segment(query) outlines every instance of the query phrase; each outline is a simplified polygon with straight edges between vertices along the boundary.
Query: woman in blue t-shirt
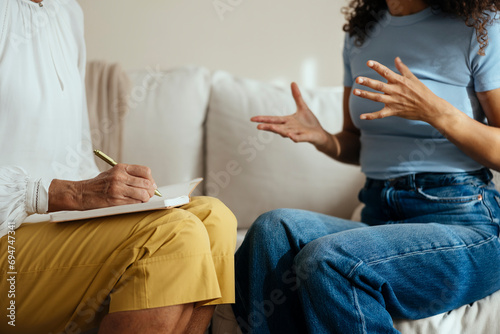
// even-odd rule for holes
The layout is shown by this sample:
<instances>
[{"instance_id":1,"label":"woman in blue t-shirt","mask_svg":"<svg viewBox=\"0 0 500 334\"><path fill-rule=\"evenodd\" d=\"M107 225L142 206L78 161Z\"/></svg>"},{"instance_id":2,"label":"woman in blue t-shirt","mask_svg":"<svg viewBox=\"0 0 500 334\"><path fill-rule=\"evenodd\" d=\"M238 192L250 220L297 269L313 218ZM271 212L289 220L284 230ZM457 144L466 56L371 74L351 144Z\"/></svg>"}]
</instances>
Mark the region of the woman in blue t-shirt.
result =
<instances>
[{"instance_id":1,"label":"woman in blue t-shirt","mask_svg":"<svg viewBox=\"0 0 500 334\"><path fill-rule=\"evenodd\" d=\"M326 132L303 100L296 84L291 85L298 112L287 117L267 116L254 117L259 129L273 132L297 142L309 142L322 152L341 162L360 165L368 180L358 196L365 205L360 223L300 210L282 209L263 214L253 225L236 255L237 301L233 308L242 332L267 333L397 333L391 318L419 319L448 311L483 298L500 289L500 196L491 181L491 169L500 170L500 24L496 21L499 0L458 1L443 0L383 1L353 0L346 11L348 22L343 28L347 33L344 50L345 82L343 131L334 135Z\"/></svg>"}]
</instances>

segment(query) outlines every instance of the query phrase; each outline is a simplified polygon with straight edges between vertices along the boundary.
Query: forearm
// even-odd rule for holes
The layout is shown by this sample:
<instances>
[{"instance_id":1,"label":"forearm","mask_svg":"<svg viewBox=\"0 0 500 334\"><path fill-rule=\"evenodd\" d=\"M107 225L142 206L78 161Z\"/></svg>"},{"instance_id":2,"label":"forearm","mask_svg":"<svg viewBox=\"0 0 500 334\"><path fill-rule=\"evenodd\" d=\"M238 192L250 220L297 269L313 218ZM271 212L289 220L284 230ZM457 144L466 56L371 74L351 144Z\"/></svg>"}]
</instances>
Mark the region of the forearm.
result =
<instances>
[{"instance_id":1,"label":"forearm","mask_svg":"<svg viewBox=\"0 0 500 334\"><path fill-rule=\"evenodd\" d=\"M49 202L48 207L48 211L50 212L66 210L82 210L80 203L81 203L80 197L81 191L78 190L79 186L79 182L54 179L51 183L49 188L48 199Z\"/></svg>"},{"instance_id":2,"label":"forearm","mask_svg":"<svg viewBox=\"0 0 500 334\"><path fill-rule=\"evenodd\" d=\"M334 159L338 161L343 163L355 165L359 165L359 158L361 145L360 144L359 134L343 130L343 131L334 135L328 134L328 138L324 146L317 147L318 150L324 153Z\"/></svg>"},{"instance_id":3,"label":"forearm","mask_svg":"<svg viewBox=\"0 0 500 334\"><path fill-rule=\"evenodd\" d=\"M436 119L428 122L433 126L451 142L466 154L473 159L486 167L496 170L500 170L500 156L498 153L500 149L500 128L489 126L479 122L471 118L445 101L441 103L439 115Z\"/></svg>"}]
</instances>

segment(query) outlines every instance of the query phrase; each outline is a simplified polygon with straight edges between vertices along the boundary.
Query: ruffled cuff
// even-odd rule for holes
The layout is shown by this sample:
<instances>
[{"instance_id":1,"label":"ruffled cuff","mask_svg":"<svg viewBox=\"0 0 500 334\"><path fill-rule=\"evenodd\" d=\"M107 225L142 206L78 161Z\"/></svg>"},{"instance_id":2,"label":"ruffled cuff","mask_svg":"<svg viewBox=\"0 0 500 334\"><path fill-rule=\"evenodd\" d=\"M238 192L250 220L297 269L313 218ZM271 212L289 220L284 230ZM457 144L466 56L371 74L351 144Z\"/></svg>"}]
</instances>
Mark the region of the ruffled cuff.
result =
<instances>
[{"instance_id":1,"label":"ruffled cuff","mask_svg":"<svg viewBox=\"0 0 500 334\"><path fill-rule=\"evenodd\" d=\"M48 186L50 185L50 181L48 182L42 179L35 180L28 180L26 187L26 201L25 199L26 207L26 211L28 214L32 214L36 213L41 214L47 213L48 209Z\"/></svg>"},{"instance_id":2,"label":"ruffled cuff","mask_svg":"<svg viewBox=\"0 0 500 334\"><path fill-rule=\"evenodd\" d=\"M16 167L0 167L0 237L6 234L9 229L17 229L23 222L29 214L40 213L46 213L48 209L48 182L41 179L31 179L23 168Z\"/></svg>"}]
</instances>

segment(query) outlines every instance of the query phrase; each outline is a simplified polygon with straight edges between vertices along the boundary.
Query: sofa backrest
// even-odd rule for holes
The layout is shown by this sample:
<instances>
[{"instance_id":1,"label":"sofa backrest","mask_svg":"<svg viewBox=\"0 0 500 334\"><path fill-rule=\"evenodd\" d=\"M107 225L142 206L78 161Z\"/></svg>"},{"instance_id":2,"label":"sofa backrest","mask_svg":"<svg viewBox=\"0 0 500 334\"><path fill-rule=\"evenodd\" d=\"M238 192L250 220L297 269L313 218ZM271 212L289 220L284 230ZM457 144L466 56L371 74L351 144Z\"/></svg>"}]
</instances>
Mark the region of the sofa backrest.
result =
<instances>
[{"instance_id":1,"label":"sofa backrest","mask_svg":"<svg viewBox=\"0 0 500 334\"><path fill-rule=\"evenodd\" d=\"M297 111L289 87L281 87L235 76L225 72L219 71L213 74L206 126L206 146L205 193L219 198L232 209L238 219L240 228L248 228L260 214L273 209L285 207L310 210L345 218L350 218L354 209L358 205L357 194L363 181L359 168L339 163L319 152L310 143L295 143L274 133L264 132L256 129L257 124L250 122L250 117L258 115L289 115ZM342 128L342 107L343 89L338 87L302 91L304 99L326 129L334 134Z\"/></svg>"},{"instance_id":2,"label":"sofa backrest","mask_svg":"<svg viewBox=\"0 0 500 334\"><path fill-rule=\"evenodd\" d=\"M284 207L300 208L348 218L358 204L357 195L363 179L358 167L348 166L334 161L316 150L312 145L305 143L296 144L275 134L258 131L255 124L248 120L255 115L285 115L295 112L295 106L288 87L282 87L242 78L220 71L212 73L206 69L195 67L184 67L168 71L148 69L130 73L132 88L129 113L124 121L123 162L149 165L159 186L204 176L203 194L218 197L233 211L238 219L240 228L247 228L260 214L272 209ZM342 125L342 87L303 91L304 98L327 130L331 132L339 131Z\"/></svg>"},{"instance_id":3,"label":"sofa backrest","mask_svg":"<svg viewBox=\"0 0 500 334\"><path fill-rule=\"evenodd\" d=\"M149 68L128 73L132 82L132 87L129 101L130 109L125 118L123 133L123 162L128 163L145 165L150 167L156 182L159 186L190 180L204 175L204 124L210 89L210 71L204 68L196 67L184 67L167 71Z\"/></svg>"}]
</instances>

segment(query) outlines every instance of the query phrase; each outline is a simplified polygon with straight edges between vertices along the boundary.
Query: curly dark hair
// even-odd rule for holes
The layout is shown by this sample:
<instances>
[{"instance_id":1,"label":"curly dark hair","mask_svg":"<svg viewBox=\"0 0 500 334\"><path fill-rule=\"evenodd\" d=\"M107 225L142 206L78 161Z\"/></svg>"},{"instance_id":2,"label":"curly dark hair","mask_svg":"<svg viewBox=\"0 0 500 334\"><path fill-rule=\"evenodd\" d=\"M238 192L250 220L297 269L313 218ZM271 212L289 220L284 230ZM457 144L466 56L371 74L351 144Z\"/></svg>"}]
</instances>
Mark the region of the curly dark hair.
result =
<instances>
[{"instance_id":1,"label":"curly dark hair","mask_svg":"<svg viewBox=\"0 0 500 334\"><path fill-rule=\"evenodd\" d=\"M488 42L488 36L487 25L495 19L490 12L497 12L500 8L500 0L423 0L430 6L450 15L463 18L467 26L475 28L477 39L480 45L479 55L484 55ZM355 45L362 46L369 34L369 24L373 23L380 14L381 11L388 9L386 0L351 0L348 6L343 8L342 11L348 22L343 26L343 30L351 36L355 36Z\"/></svg>"}]
</instances>

